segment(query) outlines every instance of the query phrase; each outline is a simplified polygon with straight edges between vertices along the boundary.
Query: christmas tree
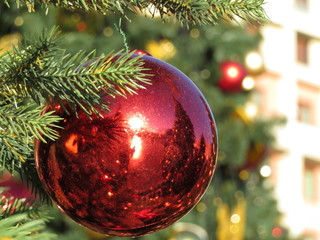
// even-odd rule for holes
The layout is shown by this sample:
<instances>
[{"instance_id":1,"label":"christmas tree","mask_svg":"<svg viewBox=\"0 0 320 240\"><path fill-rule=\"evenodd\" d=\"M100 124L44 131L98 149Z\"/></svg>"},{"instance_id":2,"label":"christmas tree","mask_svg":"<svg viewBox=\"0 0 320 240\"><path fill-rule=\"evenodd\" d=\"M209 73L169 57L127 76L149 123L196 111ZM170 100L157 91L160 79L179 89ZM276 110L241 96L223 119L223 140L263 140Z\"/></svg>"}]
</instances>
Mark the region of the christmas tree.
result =
<instances>
[{"instance_id":1,"label":"christmas tree","mask_svg":"<svg viewBox=\"0 0 320 240\"><path fill-rule=\"evenodd\" d=\"M58 138L58 124L62 119L52 111L41 114L46 102L55 102L71 111L81 108L88 116L97 116L101 110L108 110L110 106L97 92L104 90L109 97L131 94L148 81L140 57L135 57L129 62L132 52L105 67L105 61L114 55L113 51L129 46L134 49L143 49L155 57L169 62L184 72L199 86L212 108L219 131L219 162L213 180L201 202L179 224L144 238L157 239L181 238L185 235L206 239L288 239L279 225L280 216L271 189L257 168L266 157L266 153L273 140L270 130L277 121L249 118L243 109L253 92L243 90L240 84L245 76L243 71L244 57L249 51L257 49L260 38L257 29L251 26L267 20L262 9L264 1L220 1L84 1L32 1L18 2L19 8L14 4L6 1L0 7L2 30L1 35L10 36L22 41L13 50L2 49L0 73L1 77L1 171L11 173L21 179L37 197L36 204L7 194L8 190L4 188L1 203L0 237L11 239L66 239L103 237L86 231L74 224L64 216L45 204L50 202L37 174L34 159L34 137L41 140ZM172 145L178 145L187 134L180 131L182 126L190 124L187 117L181 122L175 122L172 134ZM54 30L46 30L39 36L27 41L24 36L33 31L35 22L40 30L44 27ZM184 115L184 109L177 103L175 107L176 115ZM104 59L82 68L90 59ZM58 25L65 37L61 39L54 25ZM185 145L185 154L193 148L189 145ZM238 83L233 87L232 80L238 77ZM243 26L232 24L238 20ZM192 131L187 139L192 141ZM31 198L29 193L22 197ZM232 75L232 69L236 71L236 75Z\"/></svg>"}]
</instances>

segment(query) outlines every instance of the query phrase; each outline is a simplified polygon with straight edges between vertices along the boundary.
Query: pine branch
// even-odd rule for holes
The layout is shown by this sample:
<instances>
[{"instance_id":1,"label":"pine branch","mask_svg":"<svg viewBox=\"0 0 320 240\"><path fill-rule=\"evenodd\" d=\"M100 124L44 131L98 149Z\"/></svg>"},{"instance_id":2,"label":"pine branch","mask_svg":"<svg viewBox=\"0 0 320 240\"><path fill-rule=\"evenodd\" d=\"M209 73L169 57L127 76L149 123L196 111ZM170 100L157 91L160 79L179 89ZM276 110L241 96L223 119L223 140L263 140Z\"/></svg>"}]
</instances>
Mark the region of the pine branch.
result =
<instances>
[{"instance_id":1,"label":"pine branch","mask_svg":"<svg viewBox=\"0 0 320 240\"><path fill-rule=\"evenodd\" d=\"M158 11L161 17L165 21L170 20L173 15L177 21L185 25L193 25L216 24L219 19L223 19L236 20L235 16L239 17L249 22L260 22L267 21L267 18L263 8L264 0L180 0L119 0L115 1L95 0L75 0L71 1L65 0L40 0L43 6L47 8L52 5L74 10L95 11L102 14L106 14L109 12L119 12L124 15L126 15L126 9L136 13L144 11L152 6L154 10L152 10L151 15ZM25 4L30 12L35 10L35 0L17 0L17 5Z\"/></svg>"},{"instance_id":2,"label":"pine branch","mask_svg":"<svg viewBox=\"0 0 320 240\"><path fill-rule=\"evenodd\" d=\"M31 190L32 194L37 197L40 201L41 202L46 204L50 206L52 205L52 202L43 187L43 185L40 179L36 169L36 164L33 155L33 150L28 157L27 161L22 163L20 169L17 169L17 171L20 175L21 180L26 184L27 188Z\"/></svg>"},{"instance_id":3,"label":"pine branch","mask_svg":"<svg viewBox=\"0 0 320 240\"><path fill-rule=\"evenodd\" d=\"M26 239L33 240L48 239L52 239L56 236L47 232L43 232L45 226L45 222L49 220L47 210L42 206L36 203L26 199L20 199L12 197L7 198L3 195L6 189L0 188L0 239L5 239L9 238L22 240Z\"/></svg>"},{"instance_id":4,"label":"pine branch","mask_svg":"<svg viewBox=\"0 0 320 240\"><path fill-rule=\"evenodd\" d=\"M230 0L224 1L212 0L211 3L212 8L211 13L215 15L215 12L220 12L221 16L231 20L236 21L236 17L238 17L244 20L249 23L252 22L259 22L257 23L269 21L263 8L264 0ZM217 14L217 19L219 18Z\"/></svg>"},{"instance_id":5,"label":"pine branch","mask_svg":"<svg viewBox=\"0 0 320 240\"><path fill-rule=\"evenodd\" d=\"M0 104L0 128L2 136L10 136L13 138L19 138L26 144L33 141L34 136L44 141L43 135L51 139L56 139L58 136L54 128L60 128L55 123L63 119L54 115L53 116L53 112L47 112L42 115L42 108L33 103L27 103L23 102L17 106L13 104Z\"/></svg>"},{"instance_id":6,"label":"pine branch","mask_svg":"<svg viewBox=\"0 0 320 240\"><path fill-rule=\"evenodd\" d=\"M54 31L49 34L48 38L44 36L37 41L23 43L11 53L8 54L4 62L4 66L0 67L0 72L4 73L0 81L2 84L3 91L7 91L14 98L20 96L30 96L38 104L51 101L58 102L62 107L66 101L69 107L73 110L80 108L89 115L94 114L98 114L102 110L108 110L108 106L109 102L103 102L103 97L101 91L107 94L112 98L116 96L123 96L127 93L134 93L134 90L142 87L139 83L148 82L144 73L143 63L140 58L141 56L130 58L133 53L128 54L124 54L120 57L115 58L116 54L99 57L100 61L92 61L92 63L86 63L90 59L97 59L94 52L86 55L82 51L73 56L66 54L61 50L57 49L57 43L56 32ZM82 67L85 63L88 65Z\"/></svg>"},{"instance_id":7,"label":"pine branch","mask_svg":"<svg viewBox=\"0 0 320 240\"><path fill-rule=\"evenodd\" d=\"M18 214L15 214L8 217L0 220L0 239L8 239L31 240L46 240L53 239L57 236L48 232L42 232L45 227L45 221L42 217L34 218L30 218L29 213L22 213Z\"/></svg>"},{"instance_id":8,"label":"pine branch","mask_svg":"<svg viewBox=\"0 0 320 240\"><path fill-rule=\"evenodd\" d=\"M33 140L35 136L44 141L44 136L48 137L55 140L58 136L55 130L58 126L54 124L62 119L54 115L53 116L51 111L41 115L42 110L40 107L31 102L23 101L15 104L4 100L0 102L0 173L6 170L10 172L18 171L22 167L22 163L26 162L33 151Z\"/></svg>"}]
</instances>

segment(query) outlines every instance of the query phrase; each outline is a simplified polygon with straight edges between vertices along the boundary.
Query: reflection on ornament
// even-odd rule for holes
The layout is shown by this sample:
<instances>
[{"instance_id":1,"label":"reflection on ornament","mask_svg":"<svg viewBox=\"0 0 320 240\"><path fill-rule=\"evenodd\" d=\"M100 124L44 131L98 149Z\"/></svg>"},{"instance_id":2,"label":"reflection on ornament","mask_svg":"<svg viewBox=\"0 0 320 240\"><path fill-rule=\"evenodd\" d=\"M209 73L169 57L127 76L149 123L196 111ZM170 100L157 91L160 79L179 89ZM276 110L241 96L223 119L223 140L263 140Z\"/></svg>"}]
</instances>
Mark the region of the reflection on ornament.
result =
<instances>
[{"instance_id":1,"label":"reflection on ornament","mask_svg":"<svg viewBox=\"0 0 320 240\"><path fill-rule=\"evenodd\" d=\"M132 130L135 131L139 130L143 127L144 123L144 122L141 117L135 116L133 117L131 117L128 122L129 125Z\"/></svg>"},{"instance_id":2,"label":"reflection on ornament","mask_svg":"<svg viewBox=\"0 0 320 240\"><path fill-rule=\"evenodd\" d=\"M185 239L192 240L208 240L209 238L208 233L201 227L197 225L191 223L187 223L179 222L180 223L176 223L173 227L173 230L172 239L179 240L187 240Z\"/></svg>"},{"instance_id":3,"label":"reflection on ornament","mask_svg":"<svg viewBox=\"0 0 320 240\"><path fill-rule=\"evenodd\" d=\"M154 57L163 60L167 60L175 56L176 52L176 49L172 42L166 39L163 39L158 42L153 41L149 41L146 46L146 50Z\"/></svg>"},{"instance_id":4,"label":"reflection on ornament","mask_svg":"<svg viewBox=\"0 0 320 240\"><path fill-rule=\"evenodd\" d=\"M131 142L130 148L134 150L134 152L132 156L132 159L136 159L139 158L142 147L142 142L141 138L136 135L134 135Z\"/></svg>"},{"instance_id":5,"label":"reflection on ornament","mask_svg":"<svg viewBox=\"0 0 320 240\"><path fill-rule=\"evenodd\" d=\"M246 65L251 71L257 71L261 69L263 65L263 63L261 55L257 52L250 52L246 57L245 59Z\"/></svg>"},{"instance_id":6,"label":"reflection on ornament","mask_svg":"<svg viewBox=\"0 0 320 240\"><path fill-rule=\"evenodd\" d=\"M59 133L60 138L56 142L46 138L47 143L35 140L35 155L38 172L50 197L54 200L63 212L82 225L101 233L124 237L138 236L157 231L174 223L192 209L198 202L207 188L214 172L217 153L217 134L214 120L209 107L201 93L190 79L171 65L143 54L142 59L152 84L142 84L146 89L137 90L138 94L112 99L109 112L102 112L102 117L96 116L89 117L81 111L68 115L54 102L46 107L48 111L52 110L65 119L58 124L63 128Z\"/></svg>"}]
</instances>

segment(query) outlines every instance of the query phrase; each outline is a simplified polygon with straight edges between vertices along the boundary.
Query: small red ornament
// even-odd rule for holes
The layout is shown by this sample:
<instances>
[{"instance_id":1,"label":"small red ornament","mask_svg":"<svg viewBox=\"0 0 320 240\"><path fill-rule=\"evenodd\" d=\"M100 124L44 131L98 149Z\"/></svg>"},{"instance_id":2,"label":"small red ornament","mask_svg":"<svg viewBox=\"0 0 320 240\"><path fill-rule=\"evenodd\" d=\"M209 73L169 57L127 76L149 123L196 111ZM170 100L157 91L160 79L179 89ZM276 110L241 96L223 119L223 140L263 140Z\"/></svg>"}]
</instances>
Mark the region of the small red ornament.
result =
<instances>
[{"instance_id":1,"label":"small red ornament","mask_svg":"<svg viewBox=\"0 0 320 240\"><path fill-rule=\"evenodd\" d=\"M60 124L63 129L57 142L47 139L47 143L35 140L35 156L39 175L48 193L61 209L74 220L92 230L105 234L124 237L140 236L160 230L170 225L189 212L200 199L209 185L216 164L217 144L217 134L214 120L206 100L191 80L174 67L160 60L144 55L142 58L150 78L152 85L145 85L146 89L137 90L138 95L127 95L127 98L117 97L111 107L111 112L103 113L103 118L94 115L91 120L82 112L70 115L64 114L61 109L56 108L56 113L65 118ZM49 106L47 110L52 110L55 106Z\"/></svg>"},{"instance_id":2,"label":"small red ornament","mask_svg":"<svg viewBox=\"0 0 320 240\"><path fill-rule=\"evenodd\" d=\"M229 61L225 61L220 64L221 72L221 76L218 85L221 89L222 91L229 92L237 92L242 90L242 82L246 75L246 71L244 67L241 65L235 62Z\"/></svg>"}]
</instances>

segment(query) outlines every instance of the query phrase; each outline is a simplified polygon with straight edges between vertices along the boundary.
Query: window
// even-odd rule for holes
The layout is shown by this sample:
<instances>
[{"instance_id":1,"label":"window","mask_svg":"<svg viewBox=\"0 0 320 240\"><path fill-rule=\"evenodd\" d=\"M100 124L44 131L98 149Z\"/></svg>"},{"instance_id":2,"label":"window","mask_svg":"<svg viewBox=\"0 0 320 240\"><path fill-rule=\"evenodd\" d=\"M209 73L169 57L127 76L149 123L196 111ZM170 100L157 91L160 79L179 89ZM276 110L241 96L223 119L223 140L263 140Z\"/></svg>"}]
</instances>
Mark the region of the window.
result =
<instances>
[{"instance_id":1,"label":"window","mask_svg":"<svg viewBox=\"0 0 320 240\"><path fill-rule=\"evenodd\" d=\"M298 94L297 105L296 110L297 110L296 114L296 118L298 122L315 126L319 126L320 121L318 116L320 96L320 87L317 86L301 80L298 80L297 85Z\"/></svg>"},{"instance_id":2,"label":"window","mask_svg":"<svg viewBox=\"0 0 320 240\"><path fill-rule=\"evenodd\" d=\"M297 46L296 51L297 49L297 61L304 64L308 64L308 53L309 37L303 34L299 33L297 33Z\"/></svg>"},{"instance_id":3,"label":"window","mask_svg":"<svg viewBox=\"0 0 320 240\"><path fill-rule=\"evenodd\" d=\"M308 9L308 4L309 4L308 0L295 0L295 4L299 9L304 10Z\"/></svg>"},{"instance_id":4,"label":"window","mask_svg":"<svg viewBox=\"0 0 320 240\"><path fill-rule=\"evenodd\" d=\"M297 117L299 122L309 124L313 124L312 113L312 108L309 104L303 103L298 103L298 110Z\"/></svg>"},{"instance_id":5,"label":"window","mask_svg":"<svg viewBox=\"0 0 320 240\"><path fill-rule=\"evenodd\" d=\"M306 201L310 202L314 202L318 200L318 191L317 191L319 183L319 179L318 177L320 170L320 162L308 159L305 159L304 166L304 184L303 182L304 188L304 196Z\"/></svg>"}]
</instances>

